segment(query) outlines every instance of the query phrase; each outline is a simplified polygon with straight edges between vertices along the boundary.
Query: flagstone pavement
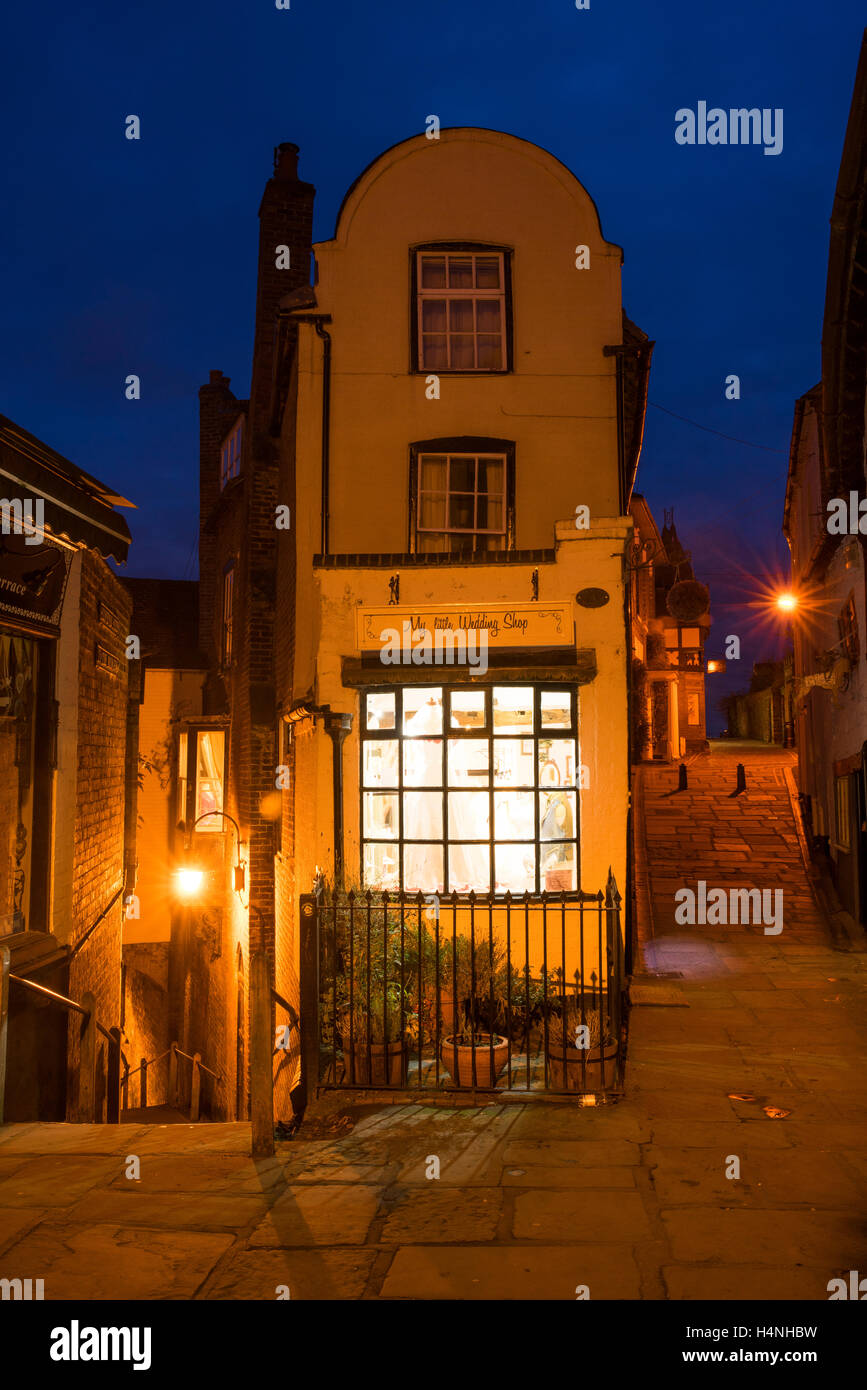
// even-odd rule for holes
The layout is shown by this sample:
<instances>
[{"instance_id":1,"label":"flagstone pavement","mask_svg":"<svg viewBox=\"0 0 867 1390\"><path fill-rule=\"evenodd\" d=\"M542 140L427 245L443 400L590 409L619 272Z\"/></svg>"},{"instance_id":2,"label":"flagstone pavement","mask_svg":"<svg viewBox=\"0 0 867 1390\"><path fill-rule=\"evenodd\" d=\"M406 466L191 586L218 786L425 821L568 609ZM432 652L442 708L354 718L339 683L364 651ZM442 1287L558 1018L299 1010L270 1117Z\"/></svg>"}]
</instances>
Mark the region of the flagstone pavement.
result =
<instances>
[{"instance_id":1,"label":"flagstone pavement","mask_svg":"<svg viewBox=\"0 0 867 1390\"><path fill-rule=\"evenodd\" d=\"M791 754L758 746L712 746L712 753L690 760L688 791L677 793L677 768L645 765L636 780L636 864L641 952L633 981L625 1091L614 1103L590 1105L508 1101L463 1107L325 1102L273 1159L253 1161L247 1124L10 1125L0 1129L0 1278L43 1278L46 1299L574 1299L585 1287L591 1299L826 1299L829 1279L867 1268L867 1089L865 1085L867 954L860 938L831 934L814 897L792 808ZM767 936L762 926L677 926L674 892L701 879L710 887L783 888L784 931ZM734 797L736 762L746 766L747 791Z\"/></svg>"}]
</instances>

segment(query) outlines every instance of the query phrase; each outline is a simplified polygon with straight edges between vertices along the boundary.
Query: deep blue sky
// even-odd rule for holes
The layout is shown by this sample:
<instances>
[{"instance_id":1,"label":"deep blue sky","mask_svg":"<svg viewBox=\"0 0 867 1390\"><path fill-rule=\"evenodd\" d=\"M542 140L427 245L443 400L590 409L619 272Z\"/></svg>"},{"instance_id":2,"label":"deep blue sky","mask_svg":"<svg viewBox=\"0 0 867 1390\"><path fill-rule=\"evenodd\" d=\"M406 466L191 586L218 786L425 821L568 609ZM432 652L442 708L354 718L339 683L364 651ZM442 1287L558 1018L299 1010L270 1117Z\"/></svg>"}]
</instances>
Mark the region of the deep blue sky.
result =
<instances>
[{"instance_id":1,"label":"deep blue sky","mask_svg":"<svg viewBox=\"0 0 867 1390\"><path fill-rule=\"evenodd\" d=\"M625 247L624 301L628 314L656 341L650 399L675 413L765 449L729 442L650 408L638 484L659 517L671 505L682 540L713 590L714 647L731 631L743 636L740 669L709 689L709 707L723 687L747 683L751 664L774 645L738 606L758 576L786 565L780 525L793 403L818 380L829 217L864 21L863 0L745 0L687 5L647 0L594 0L580 13L571 0L440 0L434 5L395 0L292 0L290 11L278 11L271 0L161 0L142 5L18 6L3 19L4 79L0 92L4 216L0 220L0 410L136 502L129 573L191 576L197 525L197 389L212 367L224 369L242 397L249 388L259 200L280 140L301 145L300 175L317 186L316 237L330 236L340 201L352 180L383 148L422 130L430 112L443 124L500 128L545 146L571 168L597 202L605 236ZM774 158L757 147L682 147L674 141L674 111L703 100L710 106L784 108L784 149ZM143 400L126 403L122 383L129 372L142 376ZM124 139L124 119L131 112L142 117L142 141ZM726 402L723 379L740 375L742 400Z\"/></svg>"}]
</instances>

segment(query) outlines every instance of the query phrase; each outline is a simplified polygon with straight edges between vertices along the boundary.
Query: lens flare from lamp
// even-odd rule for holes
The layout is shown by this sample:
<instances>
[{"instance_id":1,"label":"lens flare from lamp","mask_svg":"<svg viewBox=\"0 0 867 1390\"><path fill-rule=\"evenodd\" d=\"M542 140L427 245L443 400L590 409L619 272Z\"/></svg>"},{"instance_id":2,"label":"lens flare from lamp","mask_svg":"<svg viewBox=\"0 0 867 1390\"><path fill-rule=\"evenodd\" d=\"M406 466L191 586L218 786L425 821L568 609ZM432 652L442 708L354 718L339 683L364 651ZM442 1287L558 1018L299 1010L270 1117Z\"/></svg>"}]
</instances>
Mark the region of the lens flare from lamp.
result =
<instances>
[{"instance_id":1,"label":"lens flare from lamp","mask_svg":"<svg viewBox=\"0 0 867 1390\"><path fill-rule=\"evenodd\" d=\"M176 883L179 893L185 897L195 897L201 889L204 877L203 870L187 867L178 870L176 876Z\"/></svg>"},{"instance_id":2,"label":"lens flare from lamp","mask_svg":"<svg viewBox=\"0 0 867 1390\"><path fill-rule=\"evenodd\" d=\"M791 612L795 610L798 604L797 597L790 592L783 592L776 597L776 607L782 612Z\"/></svg>"}]
</instances>

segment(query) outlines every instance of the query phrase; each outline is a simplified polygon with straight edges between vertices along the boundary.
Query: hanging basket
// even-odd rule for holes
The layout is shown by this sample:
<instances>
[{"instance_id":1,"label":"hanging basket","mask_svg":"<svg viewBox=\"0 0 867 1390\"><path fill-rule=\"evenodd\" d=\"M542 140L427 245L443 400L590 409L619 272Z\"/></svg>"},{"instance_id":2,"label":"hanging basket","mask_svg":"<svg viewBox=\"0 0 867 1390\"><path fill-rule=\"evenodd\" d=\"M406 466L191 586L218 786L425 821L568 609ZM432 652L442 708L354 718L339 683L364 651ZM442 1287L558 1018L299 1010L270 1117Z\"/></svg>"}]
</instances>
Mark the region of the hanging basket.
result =
<instances>
[{"instance_id":1,"label":"hanging basket","mask_svg":"<svg viewBox=\"0 0 867 1390\"><path fill-rule=\"evenodd\" d=\"M708 587L695 580L685 580L674 584L666 596L666 607L669 615L681 622L693 621L709 610L710 598Z\"/></svg>"}]
</instances>

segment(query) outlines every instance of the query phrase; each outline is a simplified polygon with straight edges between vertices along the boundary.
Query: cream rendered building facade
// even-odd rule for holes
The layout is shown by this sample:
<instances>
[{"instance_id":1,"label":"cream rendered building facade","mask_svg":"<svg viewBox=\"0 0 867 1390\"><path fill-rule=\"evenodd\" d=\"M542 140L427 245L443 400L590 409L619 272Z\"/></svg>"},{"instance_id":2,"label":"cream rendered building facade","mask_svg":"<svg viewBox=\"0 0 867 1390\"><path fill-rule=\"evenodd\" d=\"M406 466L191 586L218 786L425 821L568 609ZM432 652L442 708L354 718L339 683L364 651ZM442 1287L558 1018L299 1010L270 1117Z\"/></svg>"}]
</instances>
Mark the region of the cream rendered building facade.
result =
<instances>
[{"instance_id":1,"label":"cream rendered building facade","mask_svg":"<svg viewBox=\"0 0 867 1390\"><path fill-rule=\"evenodd\" d=\"M297 323L297 353L283 424L281 500L292 498L292 531L280 543L295 552L294 660L277 689L293 752L296 892L310 892L317 871L332 881L437 893L604 889L610 866L622 890L626 882L629 773L628 671L630 651L624 581L633 522L627 510L640 444L651 343L622 315L620 248L604 239L593 199L565 166L534 144L492 130L454 129L405 141L382 154L356 181L343 202L333 239L315 245L315 294L288 297L283 314ZM364 632L432 629L461 619L489 626L488 671L465 665L388 664ZM443 753L442 772L414 769L412 735L440 735L478 733L476 750ZM519 788L511 802L461 803L458 795L499 786ZM362 747L380 731L402 736L403 749ZM577 849L552 848L545 820ZM487 835L491 849L460 849L457 842ZM452 534L424 532L425 524L458 524Z\"/></svg>"}]
</instances>

